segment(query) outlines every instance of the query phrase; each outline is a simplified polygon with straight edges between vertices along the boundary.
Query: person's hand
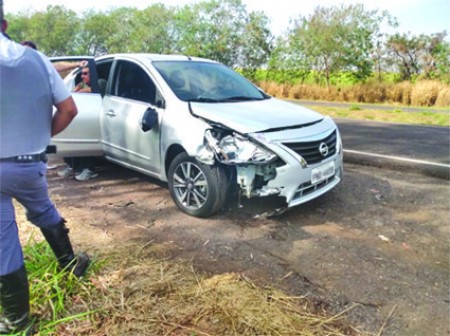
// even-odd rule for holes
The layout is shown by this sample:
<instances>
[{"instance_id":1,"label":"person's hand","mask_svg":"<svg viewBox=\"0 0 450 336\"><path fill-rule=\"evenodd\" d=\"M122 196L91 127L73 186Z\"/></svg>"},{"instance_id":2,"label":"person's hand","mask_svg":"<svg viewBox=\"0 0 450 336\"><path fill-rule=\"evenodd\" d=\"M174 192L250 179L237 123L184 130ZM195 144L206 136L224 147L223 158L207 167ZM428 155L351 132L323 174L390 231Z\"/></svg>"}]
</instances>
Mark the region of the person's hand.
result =
<instances>
[{"instance_id":1,"label":"person's hand","mask_svg":"<svg viewBox=\"0 0 450 336\"><path fill-rule=\"evenodd\" d=\"M87 60L83 60L83 61L78 62L78 67L86 67L88 66L88 62Z\"/></svg>"}]
</instances>

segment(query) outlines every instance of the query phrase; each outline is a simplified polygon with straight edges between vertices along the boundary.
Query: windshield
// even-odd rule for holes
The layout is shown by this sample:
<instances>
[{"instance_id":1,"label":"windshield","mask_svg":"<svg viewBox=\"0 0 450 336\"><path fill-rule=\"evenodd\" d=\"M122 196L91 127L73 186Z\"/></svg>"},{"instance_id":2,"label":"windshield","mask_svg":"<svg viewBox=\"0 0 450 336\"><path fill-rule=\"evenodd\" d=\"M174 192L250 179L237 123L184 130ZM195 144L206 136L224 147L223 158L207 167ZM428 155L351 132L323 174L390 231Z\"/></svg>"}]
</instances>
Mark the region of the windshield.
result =
<instances>
[{"instance_id":1,"label":"windshield","mask_svg":"<svg viewBox=\"0 0 450 336\"><path fill-rule=\"evenodd\" d=\"M220 63L216 63L197 61L154 61L153 64L179 99L184 101L199 102L207 102L211 103L218 102L233 102L265 99L269 97L263 93L254 85L244 77Z\"/></svg>"}]
</instances>

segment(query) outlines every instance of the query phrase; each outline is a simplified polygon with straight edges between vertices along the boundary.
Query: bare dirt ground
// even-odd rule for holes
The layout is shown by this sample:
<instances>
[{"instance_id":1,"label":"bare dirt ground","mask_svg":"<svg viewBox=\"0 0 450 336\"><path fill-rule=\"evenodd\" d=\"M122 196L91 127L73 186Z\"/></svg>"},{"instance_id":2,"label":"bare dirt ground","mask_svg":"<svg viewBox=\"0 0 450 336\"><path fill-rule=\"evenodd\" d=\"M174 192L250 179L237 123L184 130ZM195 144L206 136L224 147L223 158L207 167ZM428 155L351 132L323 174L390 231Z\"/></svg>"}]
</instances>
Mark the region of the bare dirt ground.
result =
<instances>
[{"instance_id":1,"label":"bare dirt ground","mask_svg":"<svg viewBox=\"0 0 450 336\"><path fill-rule=\"evenodd\" d=\"M143 175L109 164L104 164L97 179L81 183L69 178L58 177L55 169L49 170L48 177L51 195L57 206L69 222L76 247L86 249L92 256L127 242L134 242L137 248L159 243L160 248L150 253L166 258L190 260L198 271L215 274L232 271L244 274L257 284L274 286L292 295L308 295L316 304L336 313L352 306L347 318L356 326L369 333L387 335L449 335L449 242L450 190L448 181L419 175L347 164L343 183L328 195L269 219L263 214L275 205L270 201L243 201L243 208L233 201L219 214L207 220L190 217L180 212L173 203L166 185ZM50 164L61 163L53 159Z\"/></svg>"}]
</instances>

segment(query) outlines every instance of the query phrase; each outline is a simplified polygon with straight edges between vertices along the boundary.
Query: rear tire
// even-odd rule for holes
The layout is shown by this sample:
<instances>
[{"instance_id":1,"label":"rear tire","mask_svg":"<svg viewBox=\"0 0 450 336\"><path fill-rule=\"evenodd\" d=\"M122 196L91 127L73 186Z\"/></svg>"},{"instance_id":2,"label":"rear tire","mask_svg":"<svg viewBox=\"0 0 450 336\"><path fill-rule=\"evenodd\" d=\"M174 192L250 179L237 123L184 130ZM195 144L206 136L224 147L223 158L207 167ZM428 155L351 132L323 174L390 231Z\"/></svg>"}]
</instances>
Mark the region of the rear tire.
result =
<instances>
[{"instance_id":1,"label":"rear tire","mask_svg":"<svg viewBox=\"0 0 450 336\"><path fill-rule=\"evenodd\" d=\"M215 165L211 166L203 164L183 152L177 155L171 163L168 172L168 183L171 195L175 203L180 210L192 216L205 218L210 216L222 208L226 200L228 187L228 181L223 167Z\"/></svg>"}]
</instances>

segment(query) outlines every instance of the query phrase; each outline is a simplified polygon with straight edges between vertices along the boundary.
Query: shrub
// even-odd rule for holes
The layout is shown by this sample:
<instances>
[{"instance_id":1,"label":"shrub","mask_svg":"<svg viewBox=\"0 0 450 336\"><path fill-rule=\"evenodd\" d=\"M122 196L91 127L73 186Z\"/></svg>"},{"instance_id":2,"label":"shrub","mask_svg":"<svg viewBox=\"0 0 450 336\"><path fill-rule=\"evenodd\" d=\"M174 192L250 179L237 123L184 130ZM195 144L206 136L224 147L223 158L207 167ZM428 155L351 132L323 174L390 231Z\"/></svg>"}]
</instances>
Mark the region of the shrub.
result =
<instances>
[{"instance_id":1,"label":"shrub","mask_svg":"<svg viewBox=\"0 0 450 336\"><path fill-rule=\"evenodd\" d=\"M440 91L448 86L437 81L425 80L423 81L418 81L413 87L411 94L411 105L420 106L434 106L437 100Z\"/></svg>"},{"instance_id":2,"label":"shrub","mask_svg":"<svg viewBox=\"0 0 450 336\"><path fill-rule=\"evenodd\" d=\"M378 83L374 83L376 84L364 84L363 87L364 94L364 98L366 102L375 103L381 103L385 102L387 97L386 93L386 89L387 85Z\"/></svg>"},{"instance_id":3,"label":"shrub","mask_svg":"<svg viewBox=\"0 0 450 336\"><path fill-rule=\"evenodd\" d=\"M435 106L440 107L450 107L450 87L446 86L448 87L441 88L439 91L436 102L435 101Z\"/></svg>"},{"instance_id":4,"label":"shrub","mask_svg":"<svg viewBox=\"0 0 450 336\"><path fill-rule=\"evenodd\" d=\"M404 105L410 105L411 101L411 97L412 85L410 82L401 82L394 85L390 85L388 89L386 90L386 94L387 102L396 103L400 103Z\"/></svg>"},{"instance_id":5,"label":"shrub","mask_svg":"<svg viewBox=\"0 0 450 336\"><path fill-rule=\"evenodd\" d=\"M354 104L352 104L349 109L351 111L358 111L362 109L358 106L360 105Z\"/></svg>"},{"instance_id":6,"label":"shrub","mask_svg":"<svg viewBox=\"0 0 450 336\"><path fill-rule=\"evenodd\" d=\"M270 95L278 97L281 97L281 93L282 93L281 89L281 85L274 82L271 82L263 81L257 84L260 88Z\"/></svg>"}]
</instances>

